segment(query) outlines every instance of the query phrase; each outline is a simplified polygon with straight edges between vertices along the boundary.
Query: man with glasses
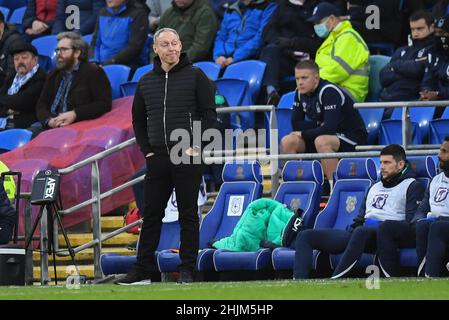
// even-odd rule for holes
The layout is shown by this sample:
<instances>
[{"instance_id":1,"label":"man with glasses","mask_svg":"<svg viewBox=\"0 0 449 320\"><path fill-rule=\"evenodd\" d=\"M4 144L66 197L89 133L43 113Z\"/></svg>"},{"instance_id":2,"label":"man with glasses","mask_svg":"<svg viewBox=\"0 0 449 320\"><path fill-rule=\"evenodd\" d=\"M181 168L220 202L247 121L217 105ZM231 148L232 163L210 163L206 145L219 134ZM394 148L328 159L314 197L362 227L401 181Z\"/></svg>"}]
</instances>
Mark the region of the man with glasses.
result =
<instances>
[{"instance_id":1,"label":"man with glasses","mask_svg":"<svg viewBox=\"0 0 449 320\"><path fill-rule=\"evenodd\" d=\"M76 121L94 119L111 110L112 99L110 83L103 69L87 61L88 51L87 45L78 33L72 32L65 32L58 35L58 44L55 51L57 58L57 62L56 69L49 74L36 107L37 113L37 117L41 124L41 128L30 128L35 136L44 130L53 128L62 127L69 125Z\"/></svg>"}]
</instances>

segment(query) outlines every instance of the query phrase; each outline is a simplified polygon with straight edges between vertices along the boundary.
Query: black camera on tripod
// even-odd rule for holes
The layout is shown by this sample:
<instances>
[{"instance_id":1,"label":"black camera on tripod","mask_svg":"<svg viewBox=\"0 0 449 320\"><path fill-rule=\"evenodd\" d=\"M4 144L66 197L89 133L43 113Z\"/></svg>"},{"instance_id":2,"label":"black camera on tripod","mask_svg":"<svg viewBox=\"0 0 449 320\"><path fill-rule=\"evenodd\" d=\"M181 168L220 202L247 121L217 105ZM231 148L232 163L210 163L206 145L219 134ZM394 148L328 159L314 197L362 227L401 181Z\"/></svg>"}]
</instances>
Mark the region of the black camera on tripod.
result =
<instances>
[{"instance_id":1,"label":"black camera on tripod","mask_svg":"<svg viewBox=\"0 0 449 320\"><path fill-rule=\"evenodd\" d=\"M33 184L31 196L31 204L40 205L44 205L48 204L57 203L58 199L60 183L60 175L58 171L51 169L46 170L42 170L38 172L34 179Z\"/></svg>"}]
</instances>

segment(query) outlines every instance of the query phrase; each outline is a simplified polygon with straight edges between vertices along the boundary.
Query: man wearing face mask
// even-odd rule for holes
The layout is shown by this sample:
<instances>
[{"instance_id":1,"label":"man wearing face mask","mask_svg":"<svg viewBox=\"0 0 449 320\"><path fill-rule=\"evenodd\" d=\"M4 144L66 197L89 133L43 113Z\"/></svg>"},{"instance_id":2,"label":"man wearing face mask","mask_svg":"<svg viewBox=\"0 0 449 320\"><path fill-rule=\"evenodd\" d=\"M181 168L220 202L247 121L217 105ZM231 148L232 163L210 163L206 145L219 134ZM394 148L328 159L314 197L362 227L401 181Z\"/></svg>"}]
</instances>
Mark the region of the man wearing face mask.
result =
<instances>
[{"instance_id":1,"label":"man wearing face mask","mask_svg":"<svg viewBox=\"0 0 449 320\"><path fill-rule=\"evenodd\" d=\"M449 65L449 14L439 19L435 27L435 50L434 54L429 55L422 83L421 82L420 100L424 101L445 100L449 100L449 79L448 75ZM444 109L439 107L434 117L438 117Z\"/></svg>"},{"instance_id":2,"label":"man wearing face mask","mask_svg":"<svg viewBox=\"0 0 449 320\"><path fill-rule=\"evenodd\" d=\"M320 68L320 74L322 78L340 86L344 90L357 102L363 102L368 92L369 74L369 50L365 42L359 34L353 28L349 21L341 21L339 17L339 9L334 5L326 2L322 2L314 9L312 17L308 20L315 24L314 28L317 35L325 40L316 53L316 62Z\"/></svg>"},{"instance_id":3,"label":"man wearing face mask","mask_svg":"<svg viewBox=\"0 0 449 320\"><path fill-rule=\"evenodd\" d=\"M405 101L418 100L419 96L418 92L423 78L428 56L434 49L434 39L432 35L434 30L434 19L431 13L424 11L419 11L411 15L410 20L411 37L409 46L402 47L396 50L389 63L380 71L380 80L383 88L379 98L383 101ZM385 109L384 118L388 118L394 109Z\"/></svg>"},{"instance_id":4,"label":"man wearing face mask","mask_svg":"<svg viewBox=\"0 0 449 320\"><path fill-rule=\"evenodd\" d=\"M419 265L418 276L425 270L426 277L437 277L442 276L444 265L449 261L446 253L449 246L449 202L447 197L449 193L449 136L446 136L441 146L438 156L441 172L433 178L425 193L423 200L417 211L417 215L424 218L417 222L416 231L416 247ZM449 267L448 263L445 267Z\"/></svg>"}]
</instances>

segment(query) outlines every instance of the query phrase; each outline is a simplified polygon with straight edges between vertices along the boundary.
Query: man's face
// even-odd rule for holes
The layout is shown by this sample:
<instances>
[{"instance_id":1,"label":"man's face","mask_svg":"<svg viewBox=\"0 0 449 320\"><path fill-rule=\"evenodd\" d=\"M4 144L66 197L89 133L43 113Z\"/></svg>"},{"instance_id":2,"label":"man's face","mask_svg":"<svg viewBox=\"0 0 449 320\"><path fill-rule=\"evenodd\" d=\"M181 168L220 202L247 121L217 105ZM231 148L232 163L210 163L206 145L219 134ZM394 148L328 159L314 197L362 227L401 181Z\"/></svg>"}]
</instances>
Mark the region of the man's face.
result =
<instances>
[{"instance_id":1,"label":"man's face","mask_svg":"<svg viewBox=\"0 0 449 320\"><path fill-rule=\"evenodd\" d=\"M77 61L79 56L79 51L73 49L70 39L64 38L59 41L58 44L56 51L57 58L57 62L56 67L61 70L71 70Z\"/></svg>"},{"instance_id":2,"label":"man's face","mask_svg":"<svg viewBox=\"0 0 449 320\"><path fill-rule=\"evenodd\" d=\"M380 157L381 173L383 179L388 180L403 170L405 166L405 161L401 160L397 162L392 155L381 155Z\"/></svg>"},{"instance_id":3,"label":"man's face","mask_svg":"<svg viewBox=\"0 0 449 320\"><path fill-rule=\"evenodd\" d=\"M440 150L438 156L439 162L440 164L439 165L442 170L449 170L449 143L448 141L444 141L440 148Z\"/></svg>"},{"instance_id":4,"label":"man's face","mask_svg":"<svg viewBox=\"0 0 449 320\"><path fill-rule=\"evenodd\" d=\"M295 75L296 83L298 90L300 94L308 94L314 91L317 86L319 82L319 74L315 73L313 70L307 69L296 69L295 67Z\"/></svg>"},{"instance_id":5,"label":"man's face","mask_svg":"<svg viewBox=\"0 0 449 320\"><path fill-rule=\"evenodd\" d=\"M175 4L180 8L184 8L189 6L195 1L193 0L174 0Z\"/></svg>"},{"instance_id":6,"label":"man's face","mask_svg":"<svg viewBox=\"0 0 449 320\"><path fill-rule=\"evenodd\" d=\"M163 63L170 65L176 65L179 61L182 45L180 40L177 35L172 32L166 31L164 32L160 33L153 46L154 51L160 58Z\"/></svg>"},{"instance_id":7,"label":"man's face","mask_svg":"<svg viewBox=\"0 0 449 320\"><path fill-rule=\"evenodd\" d=\"M417 40L424 39L430 35L434 31L433 24L429 27L426 23L425 19L418 19L420 20L412 21L410 23L410 27L411 31L412 39Z\"/></svg>"},{"instance_id":8,"label":"man's face","mask_svg":"<svg viewBox=\"0 0 449 320\"><path fill-rule=\"evenodd\" d=\"M106 3L109 8L113 8L114 9L119 7L127 1L128 0L106 0Z\"/></svg>"},{"instance_id":9,"label":"man's face","mask_svg":"<svg viewBox=\"0 0 449 320\"><path fill-rule=\"evenodd\" d=\"M31 53L27 51L17 53L13 55L15 69L17 73L21 76L23 76L32 70L37 64L38 60L37 56L35 56Z\"/></svg>"}]
</instances>

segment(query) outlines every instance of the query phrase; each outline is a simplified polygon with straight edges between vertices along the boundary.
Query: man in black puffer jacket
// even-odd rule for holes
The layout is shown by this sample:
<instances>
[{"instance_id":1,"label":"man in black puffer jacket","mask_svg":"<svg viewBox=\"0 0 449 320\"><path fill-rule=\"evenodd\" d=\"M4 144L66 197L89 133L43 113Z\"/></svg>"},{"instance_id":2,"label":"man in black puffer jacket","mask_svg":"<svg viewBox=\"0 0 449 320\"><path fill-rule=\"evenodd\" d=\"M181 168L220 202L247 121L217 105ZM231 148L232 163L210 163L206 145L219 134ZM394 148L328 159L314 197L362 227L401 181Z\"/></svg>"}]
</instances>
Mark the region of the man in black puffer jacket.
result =
<instances>
[{"instance_id":1,"label":"man in black puffer jacket","mask_svg":"<svg viewBox=\"0 0 449 320\"><path fill-rule=\"evenodd\" d=\"M132 108L133 124L137 142L146 158L147 171L145 181L145 206L136 262L131 271L123 278L116 281L117 284L146 284L156 270L154 253L158 246L162 222L166 205L174 187L178 204L181 233L180 256L181 260L179 282L184 283L192 282L199 245L199 220L197 212L197 199L202 176L202 164L192 164L191 159L196 163L201 153L195 149L195 145L191 143L195 127L200 123L202 130L214 127L216 119L214 86L201 70L192 66L185 53L181 53L182 45L178 34L174 29L164 28L156 31L153 48L157 56L154 60L154 70L143 76L138 83ZM184 134L183 139L189 139L188 145L182 145L183 140L172 140L173 136L178 136L180 129ZM180 156L178 149L182 144L181 154L190 161L177 164Z\"/></svg>"}]
</instances>

